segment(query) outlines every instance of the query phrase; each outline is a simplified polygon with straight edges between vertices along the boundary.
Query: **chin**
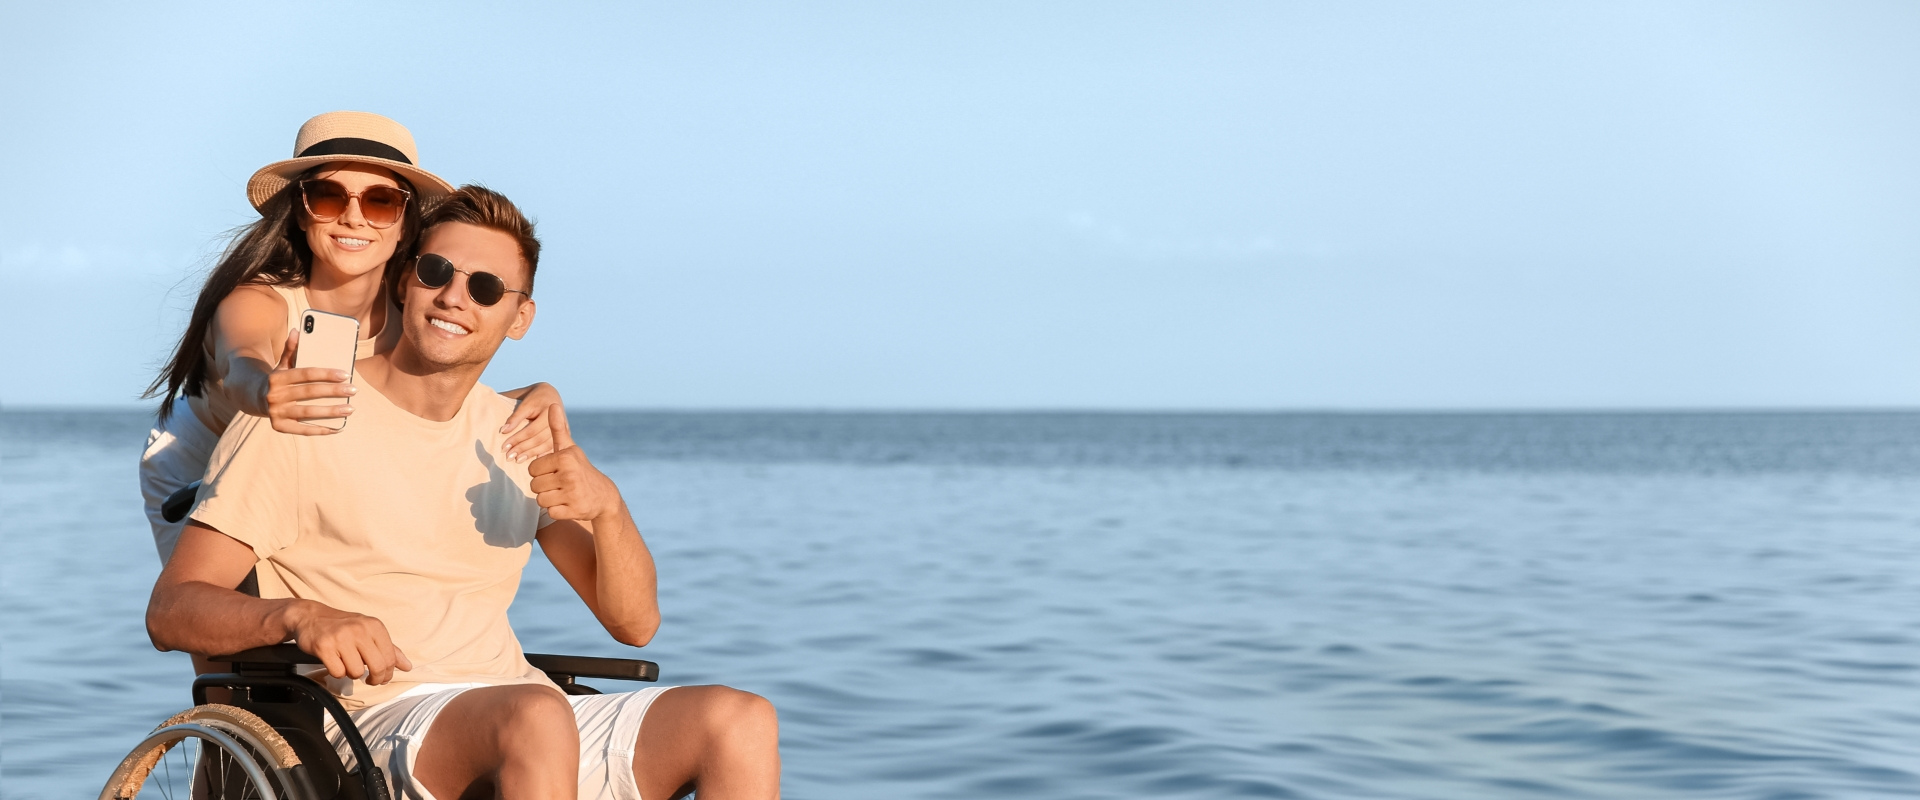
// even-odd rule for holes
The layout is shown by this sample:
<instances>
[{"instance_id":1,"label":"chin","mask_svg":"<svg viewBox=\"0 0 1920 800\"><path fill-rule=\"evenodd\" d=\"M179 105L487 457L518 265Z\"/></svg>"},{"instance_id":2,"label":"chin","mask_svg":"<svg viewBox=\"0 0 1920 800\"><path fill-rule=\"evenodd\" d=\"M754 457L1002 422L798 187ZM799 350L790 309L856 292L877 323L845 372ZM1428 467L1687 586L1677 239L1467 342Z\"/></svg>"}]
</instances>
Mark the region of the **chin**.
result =
<instances>
[{"instance_id":1,"label":"chin","mask_svg":"<svg viewBox=\"0 0 1920 800\"><path fill-rule=\"evenodd\" d=\"M319 269L323 265L331 272L345 279L355 279L384 269L390 255L377 257L357 253L353 258L346 260L337 260L321 258L315 258L315 267Z\"/></svg>"},{"instance_id":2,"label":"chin","mask_svg":"<svg viewBox=\"0 0 1920 800\"><path fill-rule=\"evenodd\" d=\"M413 349L419 360L430 366L443 370L466 366L479 363L484 365L491 353L481 352L484 348L473 346L458 346L465 343L456 343L441 341L420 342L416 340L413 344Z\"/></svg>"},{"instance_id":3,"label":"chin","mask_svg":"<svg viewBox=\"0 0 1920 800\"><path fill-rule=\"evenodd\" d=\"M448 352L427 348L416 347L415 351L421 361L431 366L442 369L456 367L467 363L469 359L464 358L462 353Z\"/></svg>"}]
</instances>

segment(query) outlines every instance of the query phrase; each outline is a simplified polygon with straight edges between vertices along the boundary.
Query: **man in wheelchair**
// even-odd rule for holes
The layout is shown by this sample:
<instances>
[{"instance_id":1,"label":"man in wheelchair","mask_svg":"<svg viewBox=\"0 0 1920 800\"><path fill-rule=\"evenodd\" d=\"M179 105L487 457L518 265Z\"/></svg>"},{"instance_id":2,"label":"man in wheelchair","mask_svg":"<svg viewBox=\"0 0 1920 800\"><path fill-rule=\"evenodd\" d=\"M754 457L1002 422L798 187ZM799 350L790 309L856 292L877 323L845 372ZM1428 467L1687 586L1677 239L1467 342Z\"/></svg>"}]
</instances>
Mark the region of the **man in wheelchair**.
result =
<instances>
[{"instance_id":1,"label":"man in wheelchair","mask_svg":"<svg viewBox=\"0 0 1920 800\"><path fill-rule=\"evenodd\" d=\"M762 697L721 686L658 687L622 694L570 696L528 662L506 616L534 540L615 640L638 647L649 642L659 623L653 562L617 487L571 442L563 411L552 412L555 453L523 465L501 451L512 403L478 382L504 337L521 338L535 318L531 295L540 247L531 224L505 197L480 187L463 187L424 219L418 258L398 277L404 338L394 350L357 363L352 415L338 435L308 437L277 432L257 418L241 414L222 437L179 545L155 586L146 619L157 648L219 655L291 641L325 666L308 674L338 700L398 796L420 798L670 798L696 791L703 800L777 797L779 770L775 711ZM327 720L327 736L344 759L350 753L339 726ZM234 590L252 572L257 573L258 598Z\"/></svg>"}]
</instances>

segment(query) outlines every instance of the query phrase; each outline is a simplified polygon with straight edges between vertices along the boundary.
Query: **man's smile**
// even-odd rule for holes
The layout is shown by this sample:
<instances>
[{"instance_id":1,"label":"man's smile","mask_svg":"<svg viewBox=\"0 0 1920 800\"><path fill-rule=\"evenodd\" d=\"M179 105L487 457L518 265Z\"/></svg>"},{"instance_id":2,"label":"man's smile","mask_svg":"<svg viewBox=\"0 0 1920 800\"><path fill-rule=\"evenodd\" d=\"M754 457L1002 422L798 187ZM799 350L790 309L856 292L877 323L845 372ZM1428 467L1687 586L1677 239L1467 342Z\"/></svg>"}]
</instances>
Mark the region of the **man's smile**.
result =
<instances>
[{"instance_id":1,"label":"man's smile","mask_svg":"<svg viewBox=\"0 0 1920 800\"><path fill-rule=\"evenodd\" d=\"M431 326L438 328L456 336L462 336L470 333L469 329L456 323L437 317L429 315L428 321Z\"/></svg>"}]
</instances>

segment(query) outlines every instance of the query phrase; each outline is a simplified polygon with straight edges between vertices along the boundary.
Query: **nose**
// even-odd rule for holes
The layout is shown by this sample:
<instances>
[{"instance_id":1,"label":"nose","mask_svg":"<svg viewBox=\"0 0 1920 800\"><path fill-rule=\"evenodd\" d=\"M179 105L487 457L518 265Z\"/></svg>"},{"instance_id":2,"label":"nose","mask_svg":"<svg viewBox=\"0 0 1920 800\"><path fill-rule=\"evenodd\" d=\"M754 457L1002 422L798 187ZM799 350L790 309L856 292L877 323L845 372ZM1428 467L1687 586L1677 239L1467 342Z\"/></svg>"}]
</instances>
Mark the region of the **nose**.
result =
<instances>
[{"instance_id":1,"label":"nose","mask_svg":"<svg viewBox=\"0 0 1920 800\"><path fill-rule=\"evenodd\" d=\"M369 227L362 213L360 197L356 195L350 195L346 207L338 221L350 227Z\"/></svg>"},{"instance_id":2,"label":"nose","mask_svg":"<svg viewBox=\"0 0 1920 800\"><path fill-rule=\"evenodd\" d=\"M469 297L465 283L467 277L463 272L455 271L451 279L435 292L435 302L436 306L449 309L460 308L466 308L469 301Z\"/></svg>"}]
</instances>

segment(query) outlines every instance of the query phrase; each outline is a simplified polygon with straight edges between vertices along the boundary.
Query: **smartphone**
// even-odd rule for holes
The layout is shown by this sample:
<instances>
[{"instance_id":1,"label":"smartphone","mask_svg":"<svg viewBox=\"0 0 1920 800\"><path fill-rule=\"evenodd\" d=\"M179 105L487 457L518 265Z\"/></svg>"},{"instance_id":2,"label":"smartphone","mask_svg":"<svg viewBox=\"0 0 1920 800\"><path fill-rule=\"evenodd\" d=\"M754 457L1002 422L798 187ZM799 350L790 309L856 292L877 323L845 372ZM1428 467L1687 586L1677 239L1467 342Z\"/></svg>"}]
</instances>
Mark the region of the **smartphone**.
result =
<instances>
[{"instance_id":1,"label":"smartphone","mask_svg":"<svg viewBox=\"0 0 1920 800\"><path fill-rule=\"evenodd\" d=\"M315 367L344 370L351 381L359 337L359 320L352 317L314 310L302 311L299 327L300 337L295 357L294 369ZM339 430L344 428L346 417L304 420L306 423ZM345 405L349 400L344 397L325 397L298 401L302 405Z\"/></svg>"}]
</instances>

